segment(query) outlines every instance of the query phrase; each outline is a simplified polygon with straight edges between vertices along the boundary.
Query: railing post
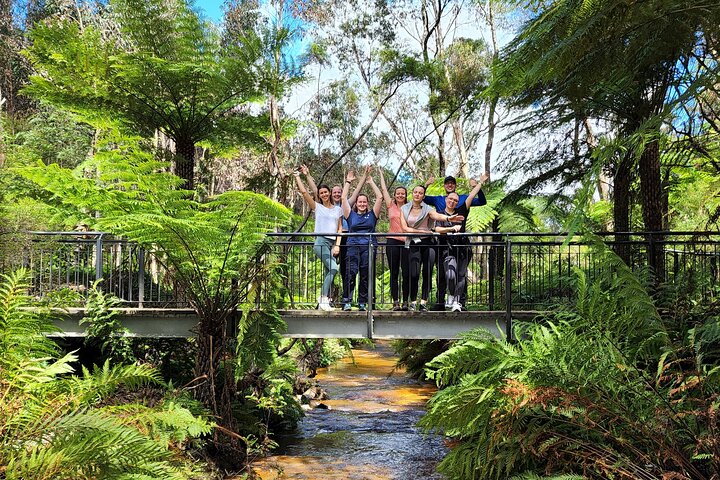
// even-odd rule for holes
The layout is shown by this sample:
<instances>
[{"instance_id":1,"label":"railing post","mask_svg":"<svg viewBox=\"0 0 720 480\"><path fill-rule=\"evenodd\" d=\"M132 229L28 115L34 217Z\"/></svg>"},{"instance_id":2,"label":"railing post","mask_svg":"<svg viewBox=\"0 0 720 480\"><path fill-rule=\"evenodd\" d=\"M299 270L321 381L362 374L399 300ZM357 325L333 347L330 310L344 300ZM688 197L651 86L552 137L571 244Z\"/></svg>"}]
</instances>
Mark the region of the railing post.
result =
<instances>
[{"instance_id":1,"label":"railing post","mask_svg":"<svg viewBox=\"0 0 720 480\"><path fill-rule=\"evenodd\" d=\"M375 279L375 265L373 235L369 235L368 242L368 295L367 318L367 326L368 338L372 339L374 334L373 321L373 305L375 301L374 295Z\"/></svg>"},{"instance_id":2,"label":"railing post","mask_svg":"<svg viewBox=\"0 0 720 480\"><path fill-rule=\"evenodd\" d=\"M138 283L139 287L138 296L138 308L143 308L144 296L144 279L145 275L144 254L144 248L140 246L138 249Z\"/></svg>"},{"instance_id":3,"label":"railing post","mask_svg":"<svg viewBox=\"0 0 720 480\"><path fill-rule=\"evenodd\" d=\"M495 299L495 290L496 256L497 255L496 248L493 244L494 240L492 236L488 238L490 238L490 245L488 249L488 306L490 311L494 311Z\"/></svg>"},{"instance_id":4,"label":"railing post","mask_svg":"<svg viewBox=\"0 0 720 480\"><path fill-rule=\"evenodd\" d=\"M512 271L511 273L512 265L512 245L509 234L506 236L505 257L505 297L506 305L505 322L506 320L505 332L507 341L512 341L511 334L512 336Z\"/></svg>"},{"instance_id":5,"label":"railing post","mask_svg":"<svg viewBox=\"0 0 720 480\"><path fill-rule=\"evenodd\" d=\"M103 276L103 234L99 234L96 239L96 260L95 264L96 272L96 281L102 280Z\"/></svg>"}]
</instances>

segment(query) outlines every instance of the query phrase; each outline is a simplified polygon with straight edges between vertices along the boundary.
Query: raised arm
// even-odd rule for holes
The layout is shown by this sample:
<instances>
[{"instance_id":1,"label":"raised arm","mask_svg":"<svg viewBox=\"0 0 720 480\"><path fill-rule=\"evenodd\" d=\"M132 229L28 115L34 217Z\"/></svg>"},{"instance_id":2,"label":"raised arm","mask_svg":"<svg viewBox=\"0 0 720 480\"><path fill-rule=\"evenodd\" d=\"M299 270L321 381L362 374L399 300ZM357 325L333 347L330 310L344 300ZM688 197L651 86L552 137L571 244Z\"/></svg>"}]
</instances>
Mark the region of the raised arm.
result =
<instances>
[{"instance_id":1,"label":"raised arm","mask_svg":"<svg viewBox=\"0 0 720 480\"><path fill-rule=\"evenodd\" d=\"M470 209L474 198L477 196L480 191L485 179L487 178L485 174L481 177L481 182L478 182L473 179L470 180L471 187L474 182L474 185L468 196L465 201L466 209Z\"/></svg>"},{"instance_id":2,"label":"raised arm","mask_svg":"<svg viewBox=\"0 0 720 480\"><path fill-rule=\"evenodd\" d=\"M308 167L304 164L300 166L300 170L306 177L308 183L308 187L309 191L314 198L319 199L318 194L318 189L316 183L311 175Z\"/></svg>"},{"instance_id":3,"label":"raised arm","mask_svg":"<svg viewBox=\"0 0 720 480\"><path fill-rule=\"evenodd\" d=\"M472 195L468 195L468 198L471 199L471 206L484 206L487 202L484 194L481 189L478 192ZM488 173L484 173L480 178L480 185L484 184L489 177ZM474 180L474 179L470 181L470 185L473 189L476 185L471 184Z\"/></svg>"},{"instance_id":4,"label":"raised arm","mask_svg":"<svg viewBox=\"0 0 720 480\"><path fill-rule=\"evenodd\" d=\"M431 185L435 182L435 178L434 175L431 175L425 182L425 187L427 187Z\"/></svg>"},{"instance_id":5,"label":"raised arm","mask_svg":"<svg viewBox=\"0 0 720 480\"><path fill-rule=\"evenodd\" d=\"M368 175L372 167L371 166L367 166L357 185L348 201L351 207L353 207L361 191L361 190L365 183Z\"/></svg>"},{"instance_id":6,"label":"raised arm","mask_svg":"<svg viewBox=\"0 0 720 480\"><path fill-rule=\"evenodd\" d=\"M296 171L292 174L296 177L295 178L298 188L304 199L311 209L311 210L315 210L316 206L315 201L306 188L300 176L300 171Z\"/></svg>"},{"instance_id":7,"label":"raised arm","mask_svg":"<svg viewBox=\"0 0 720 480\"><path fill-rule=\"evenodd\" d=\"M389 209L392 203L392 199L387 189L382 169L379 170L380 185L382 196L387 206Z\"/></svg>"},{"instance_id":8,"label":"raised arm","mask_svg":"<svg viewBox=\"0 0 720 480\"><path fill-rule=\"evenodd\" d=\"M349 171L346 176L346 178L343 186L342 197L342 203L343 215L346 219L350 216L351 206L348 200L348 194L351 183L355 180L355 175L353 171Z\"/></svg>"},{"instance_id":9,"label":"raised arm","mask_svg":"<svg viewBox=\"0 0 720 480\"><path fill-rule=\"evenodd\" d=\"M376 218L379 218L382 207L383 197L379 187L375 184L374 179L370 175L368 182L375 195L375 202L373 207L373 211L375 214Z\"/></svg>"}]
</instances>

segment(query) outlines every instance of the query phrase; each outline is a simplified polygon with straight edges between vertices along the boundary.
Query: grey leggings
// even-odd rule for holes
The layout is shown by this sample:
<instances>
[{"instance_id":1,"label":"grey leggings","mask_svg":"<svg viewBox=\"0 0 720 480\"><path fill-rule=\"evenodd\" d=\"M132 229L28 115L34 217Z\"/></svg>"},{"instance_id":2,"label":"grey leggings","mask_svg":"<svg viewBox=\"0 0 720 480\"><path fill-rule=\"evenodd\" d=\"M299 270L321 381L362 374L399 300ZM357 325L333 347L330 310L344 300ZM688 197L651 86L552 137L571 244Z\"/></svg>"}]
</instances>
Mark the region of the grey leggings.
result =
<instances>
[{"instance_id":1,"label":"grey leggings","mask_svg":"<svg viewBox=\"0 0 720 480\"><path fill-rule=\"evenodd\" d=\"M322 262L324 269L324 279L321 292L321 296L330 297L331 295L331 291L334 278L339 268L336 259L332 255L332 249L335 245L335 240L320 236L316 238L313 248L313 252Z\"/></svg>"}]
</instances>

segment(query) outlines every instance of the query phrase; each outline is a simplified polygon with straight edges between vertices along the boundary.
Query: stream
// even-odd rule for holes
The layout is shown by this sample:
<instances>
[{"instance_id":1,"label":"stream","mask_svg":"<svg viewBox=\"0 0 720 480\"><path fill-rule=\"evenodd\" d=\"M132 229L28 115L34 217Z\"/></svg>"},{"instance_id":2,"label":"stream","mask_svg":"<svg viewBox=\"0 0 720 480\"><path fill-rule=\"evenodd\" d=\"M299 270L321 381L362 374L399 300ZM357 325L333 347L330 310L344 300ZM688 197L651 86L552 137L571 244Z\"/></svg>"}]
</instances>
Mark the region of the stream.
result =
<instances>
[{"instance_id":1,"label":"stream","mask_svg":"<svg viewBox=\"0 0 720 480\"><path fill-rule=\"evenodd\" d=\"M308 411L295 432L276 439L280 445L272 456L253 462L252 468L262 480L299 479L339 479L348 480L443 479L434 469L446 452L442 437L437 435L424 435L415 425L424 412L424 405L436 390L434 385L413 380L401 369L394 367L397 359L388 342L376 342L374 347L369 345L352 350L352 354L331 367L317 370L317 384L327 392L329 399L321 402L330 408L315 408Z\"/></svg>"}]
</instances>

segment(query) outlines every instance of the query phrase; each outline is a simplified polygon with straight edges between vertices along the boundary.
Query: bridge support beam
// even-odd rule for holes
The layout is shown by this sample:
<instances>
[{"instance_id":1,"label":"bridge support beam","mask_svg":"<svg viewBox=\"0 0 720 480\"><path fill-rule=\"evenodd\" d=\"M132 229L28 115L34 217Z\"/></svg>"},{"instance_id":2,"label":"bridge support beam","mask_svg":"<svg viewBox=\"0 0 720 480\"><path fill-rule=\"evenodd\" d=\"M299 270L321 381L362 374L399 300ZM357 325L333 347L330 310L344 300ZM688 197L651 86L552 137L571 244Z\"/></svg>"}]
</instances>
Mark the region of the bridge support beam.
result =
<instances>
[{"instance_id":1,"label":"bridge support beam","mask_svg":"<svg viewBox=\"0 0 720 480\"><path fill-rule=\"evenodd\" d=\"M487 329L498 338L504 337L506 313L502 311L490 312L471 311L463 312L400 312L374 310L370 319L366 312L344 312L339 310L332 312L317 310L287 310L279 312L289 327L283 336L290 338L367 338L382 339L457 339L462 332L481 327ZM192 331L198 322L198 317L192 309L172 309L118 308L118 320L131 331L130 336L155 338L170 337L190 337L194 335ZM61 336L77 337L84 336L84 326L79 325L85 310L76 308L66 311L55 323L62 332ZM512 319L529 320L537 316L537 312L525 312L515 311Z\"/></svg>"}]
</instances>

